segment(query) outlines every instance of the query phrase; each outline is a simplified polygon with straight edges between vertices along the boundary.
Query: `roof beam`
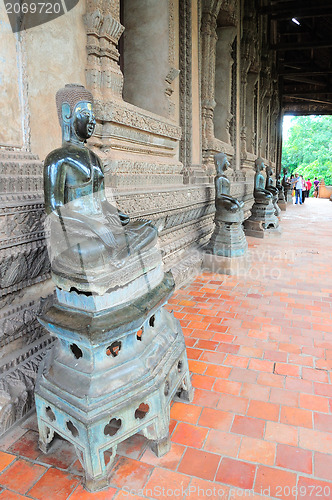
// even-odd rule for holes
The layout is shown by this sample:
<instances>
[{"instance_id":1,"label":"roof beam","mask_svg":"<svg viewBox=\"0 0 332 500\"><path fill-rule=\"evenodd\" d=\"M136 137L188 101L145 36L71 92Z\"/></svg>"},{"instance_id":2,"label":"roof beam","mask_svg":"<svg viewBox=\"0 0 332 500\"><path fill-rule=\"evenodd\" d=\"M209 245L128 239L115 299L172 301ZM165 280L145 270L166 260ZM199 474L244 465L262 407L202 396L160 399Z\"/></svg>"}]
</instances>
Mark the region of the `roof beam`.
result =
<instances>
[{"instance_id":1,"label":"roof beam","mask_svg":"<svg viewBox=\"0 0 332 500\"><path fill-rule=\"evenodd\" d=\"M304 77L307 74L303 73L304 76L297 76L299 75L293 76L287 75L283 75L284 80L295 81L295 82L306 83L313 85L322 86L326 86L326 82L319 81Z\"/></svg>"},{"instance_id":2,"label":"roof beam","mask_svg":"<svg viewBox=\"0 0 332 500\"><path fill-rule=\"evenodd\" d=\"M326 71L311 69L310 68L307 72L304 67L304 69L296 72L292 72L283 70L279 71L279 75L284 77L287 78L296 78L299 76L305 76L303 77L310 76L323 76L327 75L332 74L332 70Z\"/></svg>"},{"instance_id":3,"label":"roof beam","mask_svg":"<svg viewBox=\"0 0 332 500\"><path fill-rule=\"evenodd\" d=\"M295 91L297 90L284 89L283 92L283 96L287 96L291 97L296 96L305 96L309 95L313 96L314 95L321 96L332 95L332 91L328 90L323 90L319 91L315 90L305 90Z\"/></svg>"},{"instance_id":4,"label":"roof beam","mask_svg":"<svg viewBox=\"0 0 332 500\"><path fill-rule=\"evenodd\" d=\"M313 41L305 42L283 43L278 44L274 45L270 45L272 50L281 51L289 51L304 50L308 50L332 47L332 38L328 39L330 40Z\"/></svg>"},{"instance_id":5,"label":"roof beam","mask_svg":"<svg viewBox=\"0 0 332 500\"><path fill-rule=\"evenodd\" d=\"M293 17L301 19L307 17L319 17L329 15L332 13L332 8L328 4L327 6L325 2L317 5L316 3L309 5L302 5L297 2L293 2L292 4L284 5L272 5L263 7L259 10L261 14L267 14L276 19L292 19Z\"/></svg>"},{"instance_id":6,"label":"roof beam","mask_svg":"<svg viewBox=\"0 0 332 500\"><path fill-rule=\"evenodd\" d=\"M293 97L293 99L299 100L304 102L312 102L319 103L331 106L332 109L332 101L328 101L321 99L316 99L301 97ZM284 103L289 105L292 104L296 104L296 103L291 101L287 101Z\"/></svg>"}]
</instances>

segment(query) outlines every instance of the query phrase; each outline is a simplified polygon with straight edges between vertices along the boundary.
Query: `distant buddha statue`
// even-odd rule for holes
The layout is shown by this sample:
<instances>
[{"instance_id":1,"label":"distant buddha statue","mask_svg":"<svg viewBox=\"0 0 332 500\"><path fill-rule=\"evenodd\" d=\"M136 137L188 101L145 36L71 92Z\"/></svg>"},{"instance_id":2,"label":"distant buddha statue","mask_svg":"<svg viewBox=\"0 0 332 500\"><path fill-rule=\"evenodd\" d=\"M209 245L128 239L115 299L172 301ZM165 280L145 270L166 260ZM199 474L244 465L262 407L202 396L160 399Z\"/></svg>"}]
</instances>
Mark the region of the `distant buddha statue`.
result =
<instances>
[{"instance_id":1,"label":"distant buddha statue","mask_svg":"<svg viewBox=\"0 0 332 500\"><path fill-rule=\"evenodd\" d=\"M277 217L280 213L280 209L278 205L278 202L279 192L277 188L274 184L272 174L273 176L273 171L271 167L270 166L266 166L266 182L265 186L266 190L270 191L273 197L273 202L275 209L275 214Z\"/></svg>"},{"instance_id":2,"label":"distant buddha statue","mask_svg":"<svg viewBox=\"0 0 332 500\"><path fill-rule=\"evenodd\" d=\"M281 178L281 174L278 174L277 178L276 179L276 186L279 192L283 190L283 188Z\"/></svg>"},{"instance_id":3,"label":"distant buddha statue","mask_svg":"<svg viewBox=\"0 0 332 500\"><path fill-rule=\"evenodd\" d=\"M243 210L244 202L230 196L230 182L224 173L229 166L226 154L222 153L217 153L214 158L217 175L215 177L215 205L216 209L214 221L214 230L208 243L205 249L205 254L212 254L215 256L231 258L243 256L247 250L247 242L243 231L242 224L244 217L244 212ZM209 257L205 256L205 263L209 269L210 267Z\"/></svg>"},{"instance_id":4,"label":"distant buddha statue","mask_svg":"<svg viewBox=\"0 0 332 500\"><path fill-rule=\"evenodd\" d=\"M278 190L278 205L280 209L285 211L286 209L286 202L284 192L284 188L282 184L282 177L280 173L279 173L276 179L276 187Z\"/></svg>"},{"instance_id":5,"label":"distant buddha statue","mask_svg":"<svg viewBox=\"0 0 332 500\"><path fill-rule=\"evenodd\" d=\"M112 283L112 273L117 272L117 284L128 281L130 274L135 275L138 262L142 263L142 256L155 245L157 237L157 229L147 221L131 222L128 216L121 213L107 201L105 193L103 165L97 155L85 146L86 140L92 136L96 123L93 111L93 98L91 93L81 85L69 84L57 92L56 97L57 110L63 137L62 147L51 152L47 157L44 164L44 178L45 208L49 218L51 232L50 249L53 278L58 286L69 289L71 282L79 291L92 291L103 294ZM143 262L144 271L149 270L153 263Z\"/></svg>"},{"instance_id":6,"label":"distant buddha statue","mask_svg":"<svg viewBox=\"0 0 332 500\"><path fill-rule=\"evenodd\" d=\"M265 179L261 172L264 168L263 158L258 158L255 162L255 169L256 171L254 181L254 196L255 202L261 203L263 204L267 204L271 203L273 195L270 191L265 188Z\"/></svg>"},{"instance_id":7,"label":"distant buddha statue","mask_svg":"<svg viewBox=\"0 0 332 500\"><path fill-rule=\"evenodd\" d=\"M254 192L254 203L251 209L251 216L244 223L247 236L264 237L264 232L269 229L278 228L279 222L277 216L276 217L277 208L274 202L277 197L275 193L279 192L273 185L270 190L270 182L267 186L269 189L265 188L267 182L261 172L264 168L264 163L262 158L256 158L255 163ZM269 172L269 166L267 169L267 175Z\"/></svg>"},{"instance_id":8,"label":"distant buddha statue","mask_svg":"<svg viewBox=\"0 0 332 500\"><path fill-rule=\"evenodd\" d=\"M271 167L270 166L266 166L266 181L265 188L269 191L274 195L278 195L278 191L277 187L274 186L273 177L272 178L273 172L273 171Z\"/></svg>"},{"instance_id":9,"label":"distant buddha statue","mask_svg":"<svg viewBox=\"0 0 332 500\"><path fill-rule=\"evenodd\" d=\"M283 174L282 185L284 189L284 193L286 201L287 201L288 197L288 192L291 188L291 185L289 181L288 183L287 177L288 173L286 168L283 169Z\"/></svg>"},{"instance_id":10,"label":"distant buddha statue","mask_svg":"<svg viewBox=\"0 0 332 500\"><path fill-rule=\"evenodd\" d=\"M217 153L214 158L217 174L215 177L215 195L216 217L217 217L226 222L238 222L243 220L243 210L244 202L230 196L230 182L224 173L228 169L229 165L226 154L222 153Z\"/></svg>"},{"instance_id":11,"label":"distant buddha statue","mask_svg":"<svg viewBox=\"0 0 332 500\"><path fill-rule=\"evenodd\" d=\"M285 201L284 189L282 181L282 177L280 173L279 173L276 180L276 188L278 189L279 195L278 199L284 201Z\"/></svg>"}]
</instances>

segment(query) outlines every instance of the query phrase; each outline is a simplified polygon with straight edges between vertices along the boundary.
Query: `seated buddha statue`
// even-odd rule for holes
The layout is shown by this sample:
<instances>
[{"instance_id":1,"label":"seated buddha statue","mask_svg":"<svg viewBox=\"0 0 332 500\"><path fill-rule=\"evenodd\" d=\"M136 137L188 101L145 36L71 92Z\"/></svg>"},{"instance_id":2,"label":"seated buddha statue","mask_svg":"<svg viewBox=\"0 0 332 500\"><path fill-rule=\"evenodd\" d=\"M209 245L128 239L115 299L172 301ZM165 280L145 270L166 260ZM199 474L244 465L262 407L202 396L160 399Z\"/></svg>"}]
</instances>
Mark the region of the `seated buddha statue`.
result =
<instances>
[{"instance_id":1,"label":"seated buddha statue","mask_svg":"<svg viewBox=\"0 0 332 500\"><path fill-rule=\"evenodd\" d=\"M112 273L117 272L118 280L117 285L133 276L137 273L137 262L143 263L143 273L154 265L150 259L141 260L156 243L158 230L148 221L139 221L131 222L128 216L120 212L106 199L105 192L103 165L97 155L84 144L92 136L96 123L93 111L93 98L91 93L81 85L69 84L55 94L59 120L62 128L62 146L48 154L44 164L44 182L45 206L51 233L49 244L53 279L60 288L70 289L70 284L80 291L92 291L99 293L99 284L103 294L111 282Z\"/></svg>"},{"instance_id":2,"label":"seated buddha statue","mask_svg":"<svg viewBox=\"0 0 332 500\"><path fill-rule=\"evenodd\" d=\"M281 178L281 174L278 174L277 178L276 179L276 188L277 188L279 192L284 190L283 189Z\"/></svg>"},{"instance_id":3,"label":"seated buddha statue","mask_svg":"<svg viewBox=\"0 0 332 500\"><path fill-rule=\"evenodd\" d=\"M265 189L265 179L261 172L264 168L264 164L262 158L255 159L255 169L256 171L254 179L254 195L255 203L265 204L268 205L272 200L273 195L269 190Z\"/></svg>"},{"instance_id":4,"label":"seated buddha statue","mask_svg":"<svg viewBox=\"0 0 332 500\"><path fill-rule=\"evenodd\" d=\"M291 186L290 182L287 181L288 175L287 169L285 167L283 170L283 174L282 185L284 189L284 194L287 201L287 196L288 192L291 188Z\"/></svg>"},{"instance_id":5,"label":"seated buddha statue","mask_svg":"<svg viewBox=\"0 0 332 500\"><path fill-rule=\"evenodd\" d=\"M214 156L214 158L217 174L215 177L215 195L216 219L219 219L225 222L238 222L242 221L244 216L243 211L244 202L230 196L230 182L224 173L230 165L228 161L225 153L219 153Z\"/></svg>"},{"instance_id":6,"label":"seated buddha statue","mask_svg":"<svg viewBox=\"0 0 332 500\"><path fill-rule=\"evenodd\" d=\"M273 171L271 167L270 166L266 166L266 181L265 188L272 193L273 196L278 196L279 193L277 187L274 186L272 174L273 174Z\"/></svg>"}]
</instances>

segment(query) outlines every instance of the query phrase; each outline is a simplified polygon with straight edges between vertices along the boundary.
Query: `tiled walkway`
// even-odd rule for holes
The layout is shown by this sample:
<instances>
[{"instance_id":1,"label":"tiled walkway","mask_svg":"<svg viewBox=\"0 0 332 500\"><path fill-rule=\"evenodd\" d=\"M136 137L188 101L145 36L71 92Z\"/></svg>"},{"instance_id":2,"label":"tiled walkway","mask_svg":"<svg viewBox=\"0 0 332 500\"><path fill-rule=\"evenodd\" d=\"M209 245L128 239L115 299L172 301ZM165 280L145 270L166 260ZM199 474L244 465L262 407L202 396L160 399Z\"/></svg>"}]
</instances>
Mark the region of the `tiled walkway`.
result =
<instances>
[{"instance_id":1,"label":"tiled walkway","mask_svg":"<svg viewBox=\"0 0 332 500\"><path fill-rule=\"evenodd\" d=\"M248 277L240 278L221 275L201 275L193 283L177 292L169 303L181 321L186 338L195 394L193 404L175 403L171 411L172 451L159 460L149 450L143 437L135 436L119 447L119 458L111 478L111 488L95 495L84 492L81 485L81 469L70 446L59 439L47 457L38 450L35 416L0 442L0 489L0 500L31 498L43 500L63 499L82 500L90 498L103 499L149 498L230 499L237 498L332 499L332 252L332 203L326 200L309 200L302 206L290 206L282 216L282 233L260 240L249 238L249 246L254 262Z\"/></svg>"}]
</instances>

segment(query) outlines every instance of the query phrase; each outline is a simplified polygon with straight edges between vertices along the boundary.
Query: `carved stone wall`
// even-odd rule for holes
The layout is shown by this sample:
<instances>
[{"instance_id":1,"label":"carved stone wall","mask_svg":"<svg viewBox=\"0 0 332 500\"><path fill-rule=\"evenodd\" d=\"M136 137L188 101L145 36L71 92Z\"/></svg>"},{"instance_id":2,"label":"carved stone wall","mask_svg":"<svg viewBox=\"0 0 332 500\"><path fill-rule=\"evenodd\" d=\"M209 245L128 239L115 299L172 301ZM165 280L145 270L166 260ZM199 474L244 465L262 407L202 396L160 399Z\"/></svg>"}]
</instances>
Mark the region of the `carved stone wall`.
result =
<instances>
[{"instance_id":1,"label":"carved stone wall","mask_svg":"<svg viewBox=\"0 0 332 500\"><path fill-rule=\"evenodd\" d=\"M35 155L27 152L0 149L0 175L1 179L0 196L0 435L31 409L34 404L33 393L37 369L46 347L50 342L50 338L37 321L36 316L41 309L44 301L41 297L48 297L52 291L49 285L45 287L43 282L49 278L50 271L44 231L44 216L42 184L42 164Z\"/></svg>"}]
</instances>

